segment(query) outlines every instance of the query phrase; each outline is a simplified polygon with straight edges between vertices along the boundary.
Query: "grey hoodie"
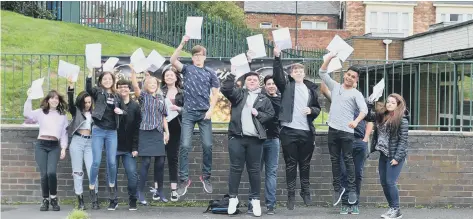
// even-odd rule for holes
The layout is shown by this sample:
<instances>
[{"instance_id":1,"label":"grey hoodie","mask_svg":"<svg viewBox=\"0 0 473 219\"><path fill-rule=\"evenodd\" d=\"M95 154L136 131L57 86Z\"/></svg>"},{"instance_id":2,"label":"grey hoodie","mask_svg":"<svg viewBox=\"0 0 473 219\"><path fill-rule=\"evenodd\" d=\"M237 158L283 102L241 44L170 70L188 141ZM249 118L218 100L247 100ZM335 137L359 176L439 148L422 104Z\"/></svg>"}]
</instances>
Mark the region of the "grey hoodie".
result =
<instances>
[{"instance_id":1,"label":"grey hoodie","mask_svg":"<svg viewBox=\"0 0 473 219\"><path fill-rule=\"evenodd\" d=\"M254 124L253 119L252 110L254 103L257 98L259 93L261 93L261 88L259 88L253 91L248 90L248 96L246 100L245 106L243 107L241 115L242 131L243 135L247 136L251 136L258 137L258 132Z\"/></svg>"}]
</instances>

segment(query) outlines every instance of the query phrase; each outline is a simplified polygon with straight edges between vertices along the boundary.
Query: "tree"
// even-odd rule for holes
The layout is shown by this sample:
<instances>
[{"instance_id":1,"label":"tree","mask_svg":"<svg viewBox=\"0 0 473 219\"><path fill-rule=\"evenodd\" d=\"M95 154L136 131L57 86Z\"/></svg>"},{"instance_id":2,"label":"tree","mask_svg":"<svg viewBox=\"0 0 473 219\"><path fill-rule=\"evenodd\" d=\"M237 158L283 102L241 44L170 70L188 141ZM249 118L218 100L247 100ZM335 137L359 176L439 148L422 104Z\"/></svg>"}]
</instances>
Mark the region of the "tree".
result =
<instances>
[{"instance_id":1,"label":"tree","mask_svg":"<svg viewBox=\"0 0 473 219\"><path fill-rule=\"evenodd\" d=\"M1 3L1 9L11 11L35 18L48 19L54 19L55 17L53 13L40 5L38 2L31 1L25 2L27 1L6 1Z\"/></svg>"},{"instance_id":2,"label":"tree","mask_svg":"<svg viewBox=\"0 0 473 219\"><path fill-rule=\"evenodd\" d=\"M229 22L238 27L246 27L245 21L245 17L243 9L242 9L233 2L225 1L197 1L191 2L185 1L183 2L189 4L207 14L218 17Z\"/></svg>"}]
</instances>

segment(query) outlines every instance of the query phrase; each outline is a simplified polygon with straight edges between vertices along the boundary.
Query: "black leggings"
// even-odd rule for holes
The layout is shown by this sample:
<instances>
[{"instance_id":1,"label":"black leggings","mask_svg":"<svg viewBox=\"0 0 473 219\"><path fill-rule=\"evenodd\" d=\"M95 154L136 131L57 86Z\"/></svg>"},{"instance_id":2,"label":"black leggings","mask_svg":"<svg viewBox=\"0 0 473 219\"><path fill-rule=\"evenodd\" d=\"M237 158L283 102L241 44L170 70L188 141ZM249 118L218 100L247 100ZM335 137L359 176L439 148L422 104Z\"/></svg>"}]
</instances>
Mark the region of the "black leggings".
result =
<instances>
[{"instance_id":1,"label":"black leggings","mask_svg":"<svg viewBox=\"0 0 473 219\"><path fill-rule=\"evenodd\" d=\"M163 187L164 173L164 164L165 156L157 156L153 158L155 158L154 167L154 182L158 182L158 191L162 191ZM146 184L148 173L149 168L151 163L151 160L153 157L146 156L142 156L141 159L140 178L138 187L138 191L143 192Z\"/></svg>"},{"instance_id":2,"label":"black leggings","mask_svg":"<svg viewBox=\"0 0 473 219\"><path fill-rule=\"evenodd\" d=\"M167 155L168 160L169 178L171 183L177 183L178 181L178 160L180 143L181 129L180 123L177 117L168 123L170 135L170 138L168 143L165 147Z\"/></svg>"},{"instance_id":3,"label":"black leggings","mask_svg":"<svg viewBox=\"0 0 473 219\"><path fill-rule=\"evenodd\" d=\"M51 195L57 195L57 176L56 172L60 154L60 147L58 141L42 140L39 139L36 143L35 148L35 160L38 166L40 171L41 183L42 194L43 198L47 198Z\"/></svg>"}]
</instances>

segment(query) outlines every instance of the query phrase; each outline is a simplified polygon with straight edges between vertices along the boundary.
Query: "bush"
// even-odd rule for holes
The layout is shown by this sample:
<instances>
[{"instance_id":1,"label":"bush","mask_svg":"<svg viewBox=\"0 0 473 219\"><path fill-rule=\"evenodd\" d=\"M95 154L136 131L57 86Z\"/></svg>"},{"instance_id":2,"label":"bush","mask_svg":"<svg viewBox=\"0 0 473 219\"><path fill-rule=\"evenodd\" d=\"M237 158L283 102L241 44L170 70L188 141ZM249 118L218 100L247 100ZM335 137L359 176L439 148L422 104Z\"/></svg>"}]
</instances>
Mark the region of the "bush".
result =
<instances>
[{"instance_id":1,"label":"bush","mask_svg":"<svg viewBox=\"0 0 473 219\"><path fill-rule=\"evenodd\" d=\"M207 14L218 17L224 20L228 21L238 27L246 27L245 21L245 17L243 9L241 8L233 2L227 1L193 1L191 2L185 1L183 2L189 4Z\"/></svg>"},{"instance_id":2,"label":"bush","mask_svg":"<svg viewBox=\"0 0 473 219\"><path fill-rule=\"evenodd\" d=\"M45 19L55 19L55 17L53 13L40 5L38 2L30 1L32 2L12 1L1 2L1 9L11 11L22 14L29 17Z\"/></svg>"},{"instance_id":3,"label":"bush","mask_svg":"<svg viewBox=\"0 0 473 219\"><path fill-rule=\"evenodd\" d=\"M89 219L89 214L84 211L75 209L71 211L71 212L66 219Z\"/></svg>"}]
</instances>

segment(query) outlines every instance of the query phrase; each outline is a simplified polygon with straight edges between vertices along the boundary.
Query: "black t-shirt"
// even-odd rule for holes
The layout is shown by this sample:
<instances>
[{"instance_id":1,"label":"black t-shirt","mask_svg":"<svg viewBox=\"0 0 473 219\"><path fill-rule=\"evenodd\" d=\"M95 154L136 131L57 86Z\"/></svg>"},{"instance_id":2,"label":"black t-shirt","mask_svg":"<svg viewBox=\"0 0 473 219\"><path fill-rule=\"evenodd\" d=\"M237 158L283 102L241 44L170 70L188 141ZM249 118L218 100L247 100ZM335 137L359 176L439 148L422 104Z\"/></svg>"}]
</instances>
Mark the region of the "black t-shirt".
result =
<instances>
[{"instance_id":1,"label":"black t-shirt","mask_svg":"<svg viewBox=\"0 0 473 219\"><path fill-rule=\"evenodd\" d=\"M101 120L94 118L94 123L99 127L106 130L116 130L117 128L115 114L114 110L117 104L115 100L113 95L107 93L106 96L107 96L106 100L107 104L107 106Z\"/></svg>"}]
</instances>

